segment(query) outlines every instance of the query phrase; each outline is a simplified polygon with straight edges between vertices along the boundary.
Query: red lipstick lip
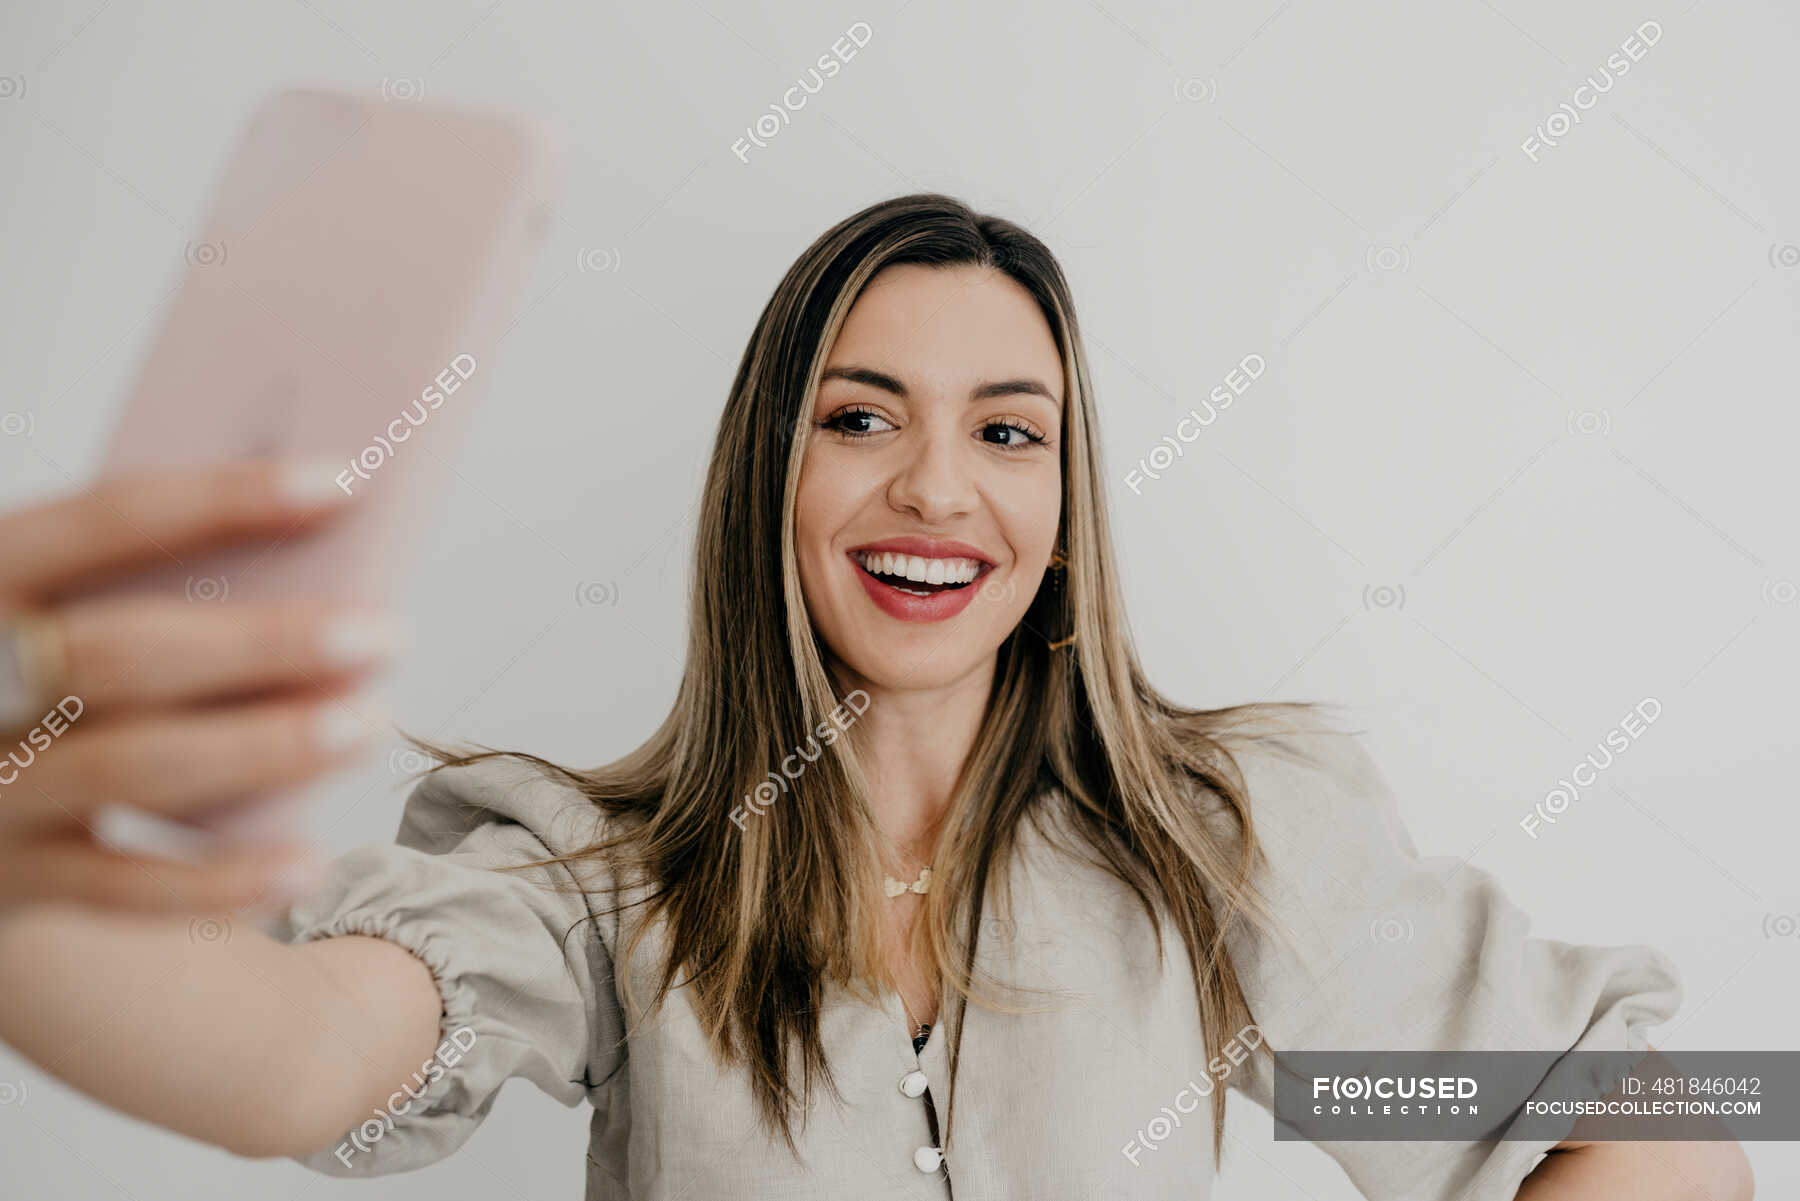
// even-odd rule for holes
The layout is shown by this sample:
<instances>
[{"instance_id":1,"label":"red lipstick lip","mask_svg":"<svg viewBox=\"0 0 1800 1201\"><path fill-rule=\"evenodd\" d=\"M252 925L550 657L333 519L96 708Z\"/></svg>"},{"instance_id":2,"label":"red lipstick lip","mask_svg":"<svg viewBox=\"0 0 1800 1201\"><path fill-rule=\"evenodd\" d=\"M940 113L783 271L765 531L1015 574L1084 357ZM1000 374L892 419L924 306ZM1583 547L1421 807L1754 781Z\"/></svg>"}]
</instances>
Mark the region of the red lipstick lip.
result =
<instances>
[{"instance_id":1,"label":"red lipstick lip","mask_svg":"<svg viewBox=\"0 0 1800 1201\"><path fill-rule=\"evenodd\" d=\"M991 567L995 565L993 560L975 547L961 541L917 535L907 535L885 539L851 548L849 553L868 552L887 552L927 558L966 558Z\"/></svg>"},{"instance_id":2,"label":"red lipstick lip","mask_svg":"<svg viewBox=\"0 0 1800 1201\"><path fill-rule=\"evenodd\" d=\"M968 607L995 568L985 560L974 580L968 585L927 595L913 595L871 574L857 560L854 552L846 552L846 558L869 597L883 612L897 619L910 622L938 622L954 617ZM869 549L886 549L878 546Z\"/></svg>"}]
</instances>

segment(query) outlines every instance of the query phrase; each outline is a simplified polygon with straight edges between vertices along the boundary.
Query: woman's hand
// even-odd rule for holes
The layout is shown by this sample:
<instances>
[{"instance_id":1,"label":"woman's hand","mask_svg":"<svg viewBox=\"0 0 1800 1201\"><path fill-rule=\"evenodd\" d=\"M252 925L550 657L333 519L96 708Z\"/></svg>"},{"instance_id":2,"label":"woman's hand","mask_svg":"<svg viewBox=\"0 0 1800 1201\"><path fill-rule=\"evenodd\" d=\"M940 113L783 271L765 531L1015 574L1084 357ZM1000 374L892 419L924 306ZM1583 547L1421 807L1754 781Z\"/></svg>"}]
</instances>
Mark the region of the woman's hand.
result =
<instances>
[{"instance_id":1,"label":"woman's hand","mask_svg":"<svg viewBox=\"0 0 1800 1201\"><path fill-rule=\"evenodd\" d=\"M30 611L43 619L60 651L55 693L0 733L0 907L43 901L70 901L144 911L234 910L303 886L311 864L301 843L227 847L194 862L120 853L97 841L92 821L99 806L114 802L164 816L189 818L314 777L340 764L379 730L377 714L341 700L385 656L389 630L376 616L323 600L213 604L163 597L65 598L124 570L248 540L276 543L322 524L355 503L324 472L266 460L124 478L37 507L0 514L0 637L10 616Z\"/></svg>"},{"instance_id":2,"label":"woman's hand","mask_svg":"<svg viewBox=\"0 0 1800 1201\"><path fill-rule=\"evenodd\" d=\"M349 725L342 699L380 659L379 630L336 603L296 598L272 605L72 594L132 566L181 559L229 542L275 543L325 522L354 502L332 484L333 467L297 479L277 464L253 462L124 480L29 510L0 514L0 635L10 615L28 611L49 622L54 649L23 731L0 734L0 1041L66 1083L125 1113L248 1156L312 1151L369 1113L369 1101L429 1055L439 1027L440 997L427 966L399 946L371 937L328 938L291 946L248 923L221 922L198 937L193 919L275 898L300 846L227 847L192 863L109 850L93 836L95 810L108 801L183 820L307 780L343 761L360 741L380 731L368 706L357 703ZM18 672L0 656L0 706L17 719ZM246 1079L280 1084L246 1090Z\"/></svg>"}]
</instances>

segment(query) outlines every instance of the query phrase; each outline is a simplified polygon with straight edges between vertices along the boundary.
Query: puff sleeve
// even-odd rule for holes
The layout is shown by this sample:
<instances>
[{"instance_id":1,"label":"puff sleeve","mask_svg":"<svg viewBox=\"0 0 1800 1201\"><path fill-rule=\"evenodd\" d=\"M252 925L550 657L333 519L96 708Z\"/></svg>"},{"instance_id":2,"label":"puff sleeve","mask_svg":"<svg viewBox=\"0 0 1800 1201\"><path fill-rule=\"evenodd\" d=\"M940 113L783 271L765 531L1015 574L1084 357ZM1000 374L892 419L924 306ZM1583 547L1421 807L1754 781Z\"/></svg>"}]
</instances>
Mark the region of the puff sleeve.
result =
<instances>
[{"instance_id":1,"label":"puff sleeve","mask_svg":"<svg viewBox=\"0 0 1800 1201\"><path fill-rule=\"evenodd\" d=\"M1419 856L1382 772L1355 734L1310 730L1231 748L1248 785L1250 810L1269 862L1259 880L1294 942L1290 945L1239 924L1227 944L1258 1027L1276 1051L1643 1051L1646 1029L1672 1017L1682 997L1678 972L1667 955L1646 946L1583 946L1529 936L1529 920L1488 874L1459 858ZM1553 1141L1319 1141L1367 1197L1472 1201L1509 1199ZM1273 1073L1266 1055L1229 1084L1273 1110Z\"/></svg>"},{"instance_id":2,"label":"puff sleeve","mask_svg":"<svg viewBox=\"0 0 1800 1201\"><path fill-rule=\"evenodd\" d=\"M623 1031L613 985L606 900L567 888L575 874L559 864L504 873L492 870L582 848L599 832L599 814L579 791L546 779L521 761L497 758L440 770L424 778L408 796L395 843L357 847L334 860L322 885L275 915L268 933L289 944L343 935L373 935L396 943L426 963L442 997L440 1047L384 1113L373 1113L332 1146L292 1159L327 1175L356 1177L410 1170L434 1163L462 1145L489 1112L504 1080L522 1076L566 1106L573 1106L623 1062ZM591 888L595 879L584 866L581 880Z\"/></svg>"}]
</instances>

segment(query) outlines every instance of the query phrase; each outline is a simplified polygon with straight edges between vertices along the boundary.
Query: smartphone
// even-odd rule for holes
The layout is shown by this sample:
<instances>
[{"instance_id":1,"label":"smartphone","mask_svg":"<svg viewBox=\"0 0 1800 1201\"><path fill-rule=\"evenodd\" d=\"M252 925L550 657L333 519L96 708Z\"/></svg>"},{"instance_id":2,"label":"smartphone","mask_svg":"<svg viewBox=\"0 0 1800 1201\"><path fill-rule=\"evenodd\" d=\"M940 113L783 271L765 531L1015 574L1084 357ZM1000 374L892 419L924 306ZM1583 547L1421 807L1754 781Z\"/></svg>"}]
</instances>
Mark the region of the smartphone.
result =
<instances>
[{"instance_id":1,"label":"smartphone","mask_svg":"<svg viewBox=\"0 0 1800 1201\"><path fill-rule=\"evenodd\" d=\"M100 476L263 456L303 457L341 465L333 480L359 503L318 531L154 566L91 590L87 595L156 592L215 607L309 594L384 605L408 564L470 408L480 400L553 217L562 178L562 158L544 128L508 115L303 88L281 91L258 107L231 152L199 235L185 246L185 273L103 453ZM290 813L306 790L233 806L188 822L224 835L269 833L265 799Z\"/></svg>"}]
</instances>

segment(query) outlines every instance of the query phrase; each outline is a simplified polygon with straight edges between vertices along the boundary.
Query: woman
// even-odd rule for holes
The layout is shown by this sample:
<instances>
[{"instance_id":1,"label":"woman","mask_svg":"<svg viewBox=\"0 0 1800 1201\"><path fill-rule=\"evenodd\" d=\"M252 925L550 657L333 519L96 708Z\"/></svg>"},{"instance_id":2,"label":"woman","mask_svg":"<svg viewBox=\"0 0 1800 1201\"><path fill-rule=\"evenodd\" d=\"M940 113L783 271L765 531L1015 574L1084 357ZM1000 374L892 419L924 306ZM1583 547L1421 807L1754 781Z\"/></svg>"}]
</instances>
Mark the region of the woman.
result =
<instances>
[{"instance_id":1,"label":"woman","mask_svg":"<svg viewBox=\"0 0 1800 1201\"><path fill-rule=\"evenodd\" d=\"M3 853L15 906L0 933L0 968L73 945L47 972L2 971L0 1035L72 1083L123 1109L247 1155L288 1155L334 1175L372 1175L437 1161L467 1139L507 1077L523 1076L566 1103L593 1103L588 1198L939 1196L995 1198L1204 1197L1219 1156L1227 1090L1272 1103L1272 1048L1634 1050L1680 999L1673 965L1649 948L1570 948L1527 938L1522 917L1475 868L1417 859L1381 775L1357 742L1304 704L1191 711L1152 690L1127 639L1105 510L1097 420L1071 295L1050 251L1023 229L939 195L876 204L827 231L790 269L755 327L720 423L702 505L686 670L674 710L645 745L612 765L574 771L525 754L429 747L441 761L409 797L397 843L352 850L281 913L269 938L250 931L111 1023L91 1020L108 981L190 949L185 922L44 902L67 899L146 911L172 900L78 837L85 796L108 790L164 813L306 776L333 761L304 726L312 705L265 696L328 672L346 688L367 664L329 660L319 612L298 607L238 631L185 612L50 610L71 651L55 684L112 713L36 762ZM1366 1196L1749 1196L1748 1170L1735 1143L1325 1143ZM207 537L267 533L320 501L282 502L252 468L237 467L6 518L6 594L23 606L142 549L130 528L178 551ZM149 870L191 909L247 903L276 879L268 851L201 868ZM228 1086L248 1065L287 1082L265 1105ZM134 770L146 746L181 772ZM255 687L258 700L192 708Z\"/></svg>"}]
</instances>

